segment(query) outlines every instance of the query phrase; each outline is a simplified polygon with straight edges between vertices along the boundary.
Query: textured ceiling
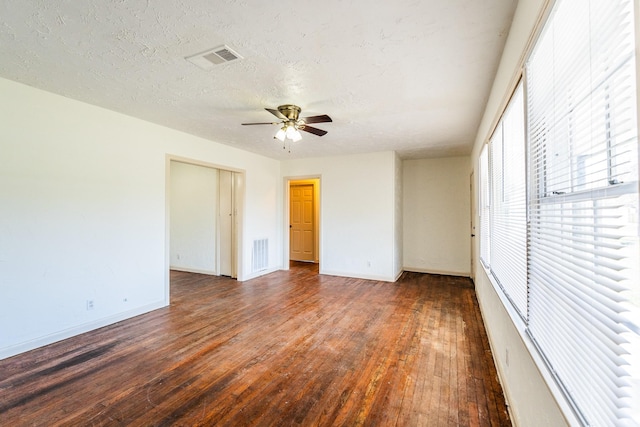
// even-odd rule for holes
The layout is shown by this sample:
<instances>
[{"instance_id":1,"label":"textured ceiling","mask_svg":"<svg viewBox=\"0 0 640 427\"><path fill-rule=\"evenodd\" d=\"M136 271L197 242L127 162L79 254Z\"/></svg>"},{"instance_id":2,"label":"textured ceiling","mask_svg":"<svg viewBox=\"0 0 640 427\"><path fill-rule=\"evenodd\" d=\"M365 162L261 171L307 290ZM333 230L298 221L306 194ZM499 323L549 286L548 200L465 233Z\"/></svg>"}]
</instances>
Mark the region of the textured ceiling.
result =
<instances>
[{"instance_id":1,"label":"textured ceiling","mask_svg":"<svg viewBox=\"0 0 640 427\"><path fill-rule=\"evenodd\" d=\"M430 0L290 2L185 0L34 0L8 1L0 2L0 76L212 140L275 158L298 158L393 150L403 158L422 158L469 154L518 0ZM321 138L304 132L302 141L293 144L290 153L273 139L277 126L240 126L244 122L268 122L274 119L265 109L288 103L300 105L303 115L329 114L335 122L314 125L330 132ZM225 44L245 58L204 71L183 58Z\"/></svg>"}]
</instances>

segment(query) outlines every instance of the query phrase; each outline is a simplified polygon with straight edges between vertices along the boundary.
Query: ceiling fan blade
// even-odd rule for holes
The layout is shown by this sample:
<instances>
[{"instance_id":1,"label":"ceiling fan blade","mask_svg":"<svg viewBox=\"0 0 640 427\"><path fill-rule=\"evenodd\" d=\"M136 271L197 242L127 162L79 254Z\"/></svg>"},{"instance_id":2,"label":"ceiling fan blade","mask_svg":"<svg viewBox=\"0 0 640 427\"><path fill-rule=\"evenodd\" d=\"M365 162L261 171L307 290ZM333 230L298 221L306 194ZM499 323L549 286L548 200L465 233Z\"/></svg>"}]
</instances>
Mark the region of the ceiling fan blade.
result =
<instances>
[{"instance_id":1,"label":"ceiling fan blade","mask_svg":"<svg viewBox=\"0 0 640 427\"><path fill-rule=\"evenodd\" d=\"M305 131L314 134L318 136L322 136L328 133L328 132L317 128L305 125L299 127L299 130Z\"/></svg>"},{"instance_id":2,"label":"ceiling fan blade","mask_svg":"<svg viewBox=\"0 0 640 427\"><path fill-rule=\"evenodd\" d=\"M279 124L279 122L259 122L255 123L242 123L242 125L268 125Z\"/></svg>"},{"instance_id":3,"label":"ceiling fan blade","mask_svg":"<svg viewBox=\"0 0 640 427\"><path fill-rule=\"evenodd\" d=\"M332 122L332 119L327 115L319 115L315 116L305 117L301 119L306 123L319 123Z\"/></svg>"},{"instance_id":4,"label":"ceiling fan blade","mask_svg":"<svg viewBox=\"0 0 640 427\"><path fill-rule=\"evenodd\" d=\"M265 108L265 110L269 112L278 118L283 120L287 120L287 117L285 116L279 111L275 109Z\"/></svg>"}]
</instances>

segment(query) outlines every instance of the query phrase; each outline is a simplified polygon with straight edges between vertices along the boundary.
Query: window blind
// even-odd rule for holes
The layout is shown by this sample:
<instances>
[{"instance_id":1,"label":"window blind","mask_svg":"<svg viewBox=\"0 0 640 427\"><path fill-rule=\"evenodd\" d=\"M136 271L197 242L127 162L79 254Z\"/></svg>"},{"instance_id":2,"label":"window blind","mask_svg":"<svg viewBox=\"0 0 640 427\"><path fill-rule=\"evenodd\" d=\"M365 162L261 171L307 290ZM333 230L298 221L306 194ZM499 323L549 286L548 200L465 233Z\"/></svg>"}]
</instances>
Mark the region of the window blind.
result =
<instances>
[{"instance_id":1,"label":"window blind","mask_svg":"<svg viewBox=\"0 0 640 427\"><path fill-rule=\"evenodd\" d=\"M490 224L490 203L489 180L489 167L488 150L487 145L484 145L479 156L479 163L478 167L479 171L479 197L480 235L480 259L488 269L490 261L490 241L489 236L490 232L489 228Z\"/></svg>"},{"instance_id":2,"label":"window blind","mask_svg":"<svg viewBox=\"0 0 640 427\"><path fill-rule=\"evenodd\" d=\"M528 331L582 421L588 425L640 425L640 321L640 289L638 238L638 145L637 139L633 0L558 0L527 64L527 87L529 138L529 276Z\"/></svg>"},{"instance_id":3,"label":"window blind","mask_svg":"<svg viewBox=\"0 0 640 427\"><path fill-rule=\"evenodd\" d=\"M515 91L490 142L491 185L490 240L492 258L490 265L491 272L509 299L520 314L525 320L527 311L527 267L526 240L527 226L526 203L526 177L524 108L522 84Z\"/></svg>"}]
</instances>

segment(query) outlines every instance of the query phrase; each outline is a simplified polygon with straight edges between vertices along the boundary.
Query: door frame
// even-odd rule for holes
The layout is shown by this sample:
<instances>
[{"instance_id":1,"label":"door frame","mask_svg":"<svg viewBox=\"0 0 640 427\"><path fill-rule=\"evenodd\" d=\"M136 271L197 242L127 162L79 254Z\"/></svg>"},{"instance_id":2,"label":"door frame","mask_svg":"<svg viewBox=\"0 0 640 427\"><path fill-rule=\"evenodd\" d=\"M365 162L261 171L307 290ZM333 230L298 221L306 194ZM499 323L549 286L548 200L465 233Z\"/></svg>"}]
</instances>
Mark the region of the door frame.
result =
<instances>
[{"instance_id":1,"label":"door frame","mask_svg":"<svg viewBox=\"0 0 640 427\"><path fill-rule=\"evenodd\" d=\"M476 190L477 186L475 180L475 171L472 170L470 177L470 243L471 241L470 250L470 278L475 282L475 271L476 247L477 235L476 231L477 219L477 199Z\"/></svg>"},{"instance_id":2,"label":"door frame","mask_svg":"<svg viewBox=\"0 0 640 427\"><path fill-rule=\"evenodd\" d=\"M315 180L290 181L289 186L289 195L290 199L289 204L290 221L289 226L289 243L290 245L289 260L296 260L306 262L312 262L316 263L318 259L317 254L318 250L317 245L318 238L317 233L317 224L316 197L317 186ZM309 237L305 237L303 230L299 229L301 237L299 253L294 257L292 242L296 239L293 239L293 234L296 228L295 221L290 217L293 210L293 198L296 191L300 191L300 189L311 190L311 209L310 214L311 218L304 217L305 207L301 206L300 218L301 222L296 225L299 227L304 227L303 223L310 221L311 225L311 234L312 244L311 253L305 252L302 248L306 246L304 243ZM304 202L305 197L303 192L299 196ZM301 258L310 258L308 259L299 259Z\"/></svg>"},{"instance_id":3,"label":"door frame","mask_svg":"<svg viewBox=\"0 0 640 427\"><path fill-rule=\"evenodd\" d=\"M237 280L240 281L244 280L243 267L244 261L242 257L243 249L243 233L245 220L244 215L244 211L245 189L244 185L246 174L245 170L183 157L170 154L166 154L165 157L165 301L167 305L170 303L170 257L171 253L170 242L171 218L170 214L171 208L171 163L172 161L219 170L224 170L233 172L238 174L239 185L234 189L237 213L236 217L235 244L234 252L235 252Z\"/></svg>"},{"instance_id":4,"label":"door frame","mask_svg":"<svg viewBox=\"0 0 640 427\"><path fill-rule=\"evenodd\" d=\"M321 175L307 175L303 176L294 176L284 177L283 190L283 245L283 270L289 270L290 252L290 187L292 183L307 184L314 184L315 224L316 231L315 236L315 254L316 262L319 264L321 272L322 252L322 247L321 194Z\"/></svg>"},{"instance_id":5,"label":"door frame","mask_svg":"<svg viewBox=\"0 0 640 427\"><path fill-rule=\"evenodd\" d=\"M216 260L217 272L220 277L222 274L222 260L221 249L223 244L222 235L222 226L221 203L223 193L221 172L228 172L230 175L230 185L231 189L229 195L231 198L230 206L232 211L231 215L230 232L231 243L230 252L230 278L238 279L238 253L236 250L238 243L237 233L238 229L238 192L242 185L241 176L236 172L223 168L218 168L218 191L219 197L217 209L218 220L217 221L216 244Z\"/></svg>"}]
</instances>

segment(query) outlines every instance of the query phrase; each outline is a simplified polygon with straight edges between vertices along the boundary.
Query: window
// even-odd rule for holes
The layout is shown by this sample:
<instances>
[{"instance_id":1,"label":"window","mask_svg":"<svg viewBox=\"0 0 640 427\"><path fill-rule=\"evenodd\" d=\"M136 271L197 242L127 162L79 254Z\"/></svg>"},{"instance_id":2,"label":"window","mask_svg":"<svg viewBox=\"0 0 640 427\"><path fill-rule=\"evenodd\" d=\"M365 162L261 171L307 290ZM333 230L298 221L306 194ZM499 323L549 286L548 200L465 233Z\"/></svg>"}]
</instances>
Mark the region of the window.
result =
<instances>
[{"instance_id":1,"label":"window","mask_svg":"<svg viewBox=\"0 0 640 427\"><path fill-rule=\"evenodd\" d=\"M479 198L480 234L480 258L484 265L488 268L490 264L490 242L489 238L490 234L490 204L489 181L489 169L488 148L485 144L483 147L479 157L479 167L480 193Z\"/></svg>"},{"instance_id":2,"label":"window","mask_svg":"<svg viewBox=\"0 0 640 427\"><path fill-rule=\"evenodd\" d=\"M524 107L522 86L520 85L516 90L504 114L490 141L491 185L491 240L490 244L492 257L490 265L491 272L521 316L526 317L527 309L526 244L527 217L526 212L526 180Z\"/></svg>"},{"instance_id":3,"label":"window","mask_svg":"<svg viewBox=\"0 0 640 427\"><path fill-rule=\"evenodd\" d=\"M528 331L584 422L590 425L611 425L631 420L640 421L637 368L640 360L638 349L639 321L633 318L638 312L638 172L633 3L626 0L565 0L558 2L527 64L530 171L530 195Z\"/></svg>"},{"instance_id":4,"label":"window","mask_svg":"<svg viewBox=\"0 0 640 427\"><path fill-rule=\"evenodd\" d=\"M481 258L493 281L526 323L526 331L579 418L586 425L640 425L640 251L636 68L633 0L557 0L526 65L524 85L517 88L487 146L483 147L479 160L481 234L480 239Z\"/></svg>"}]
</instances>

